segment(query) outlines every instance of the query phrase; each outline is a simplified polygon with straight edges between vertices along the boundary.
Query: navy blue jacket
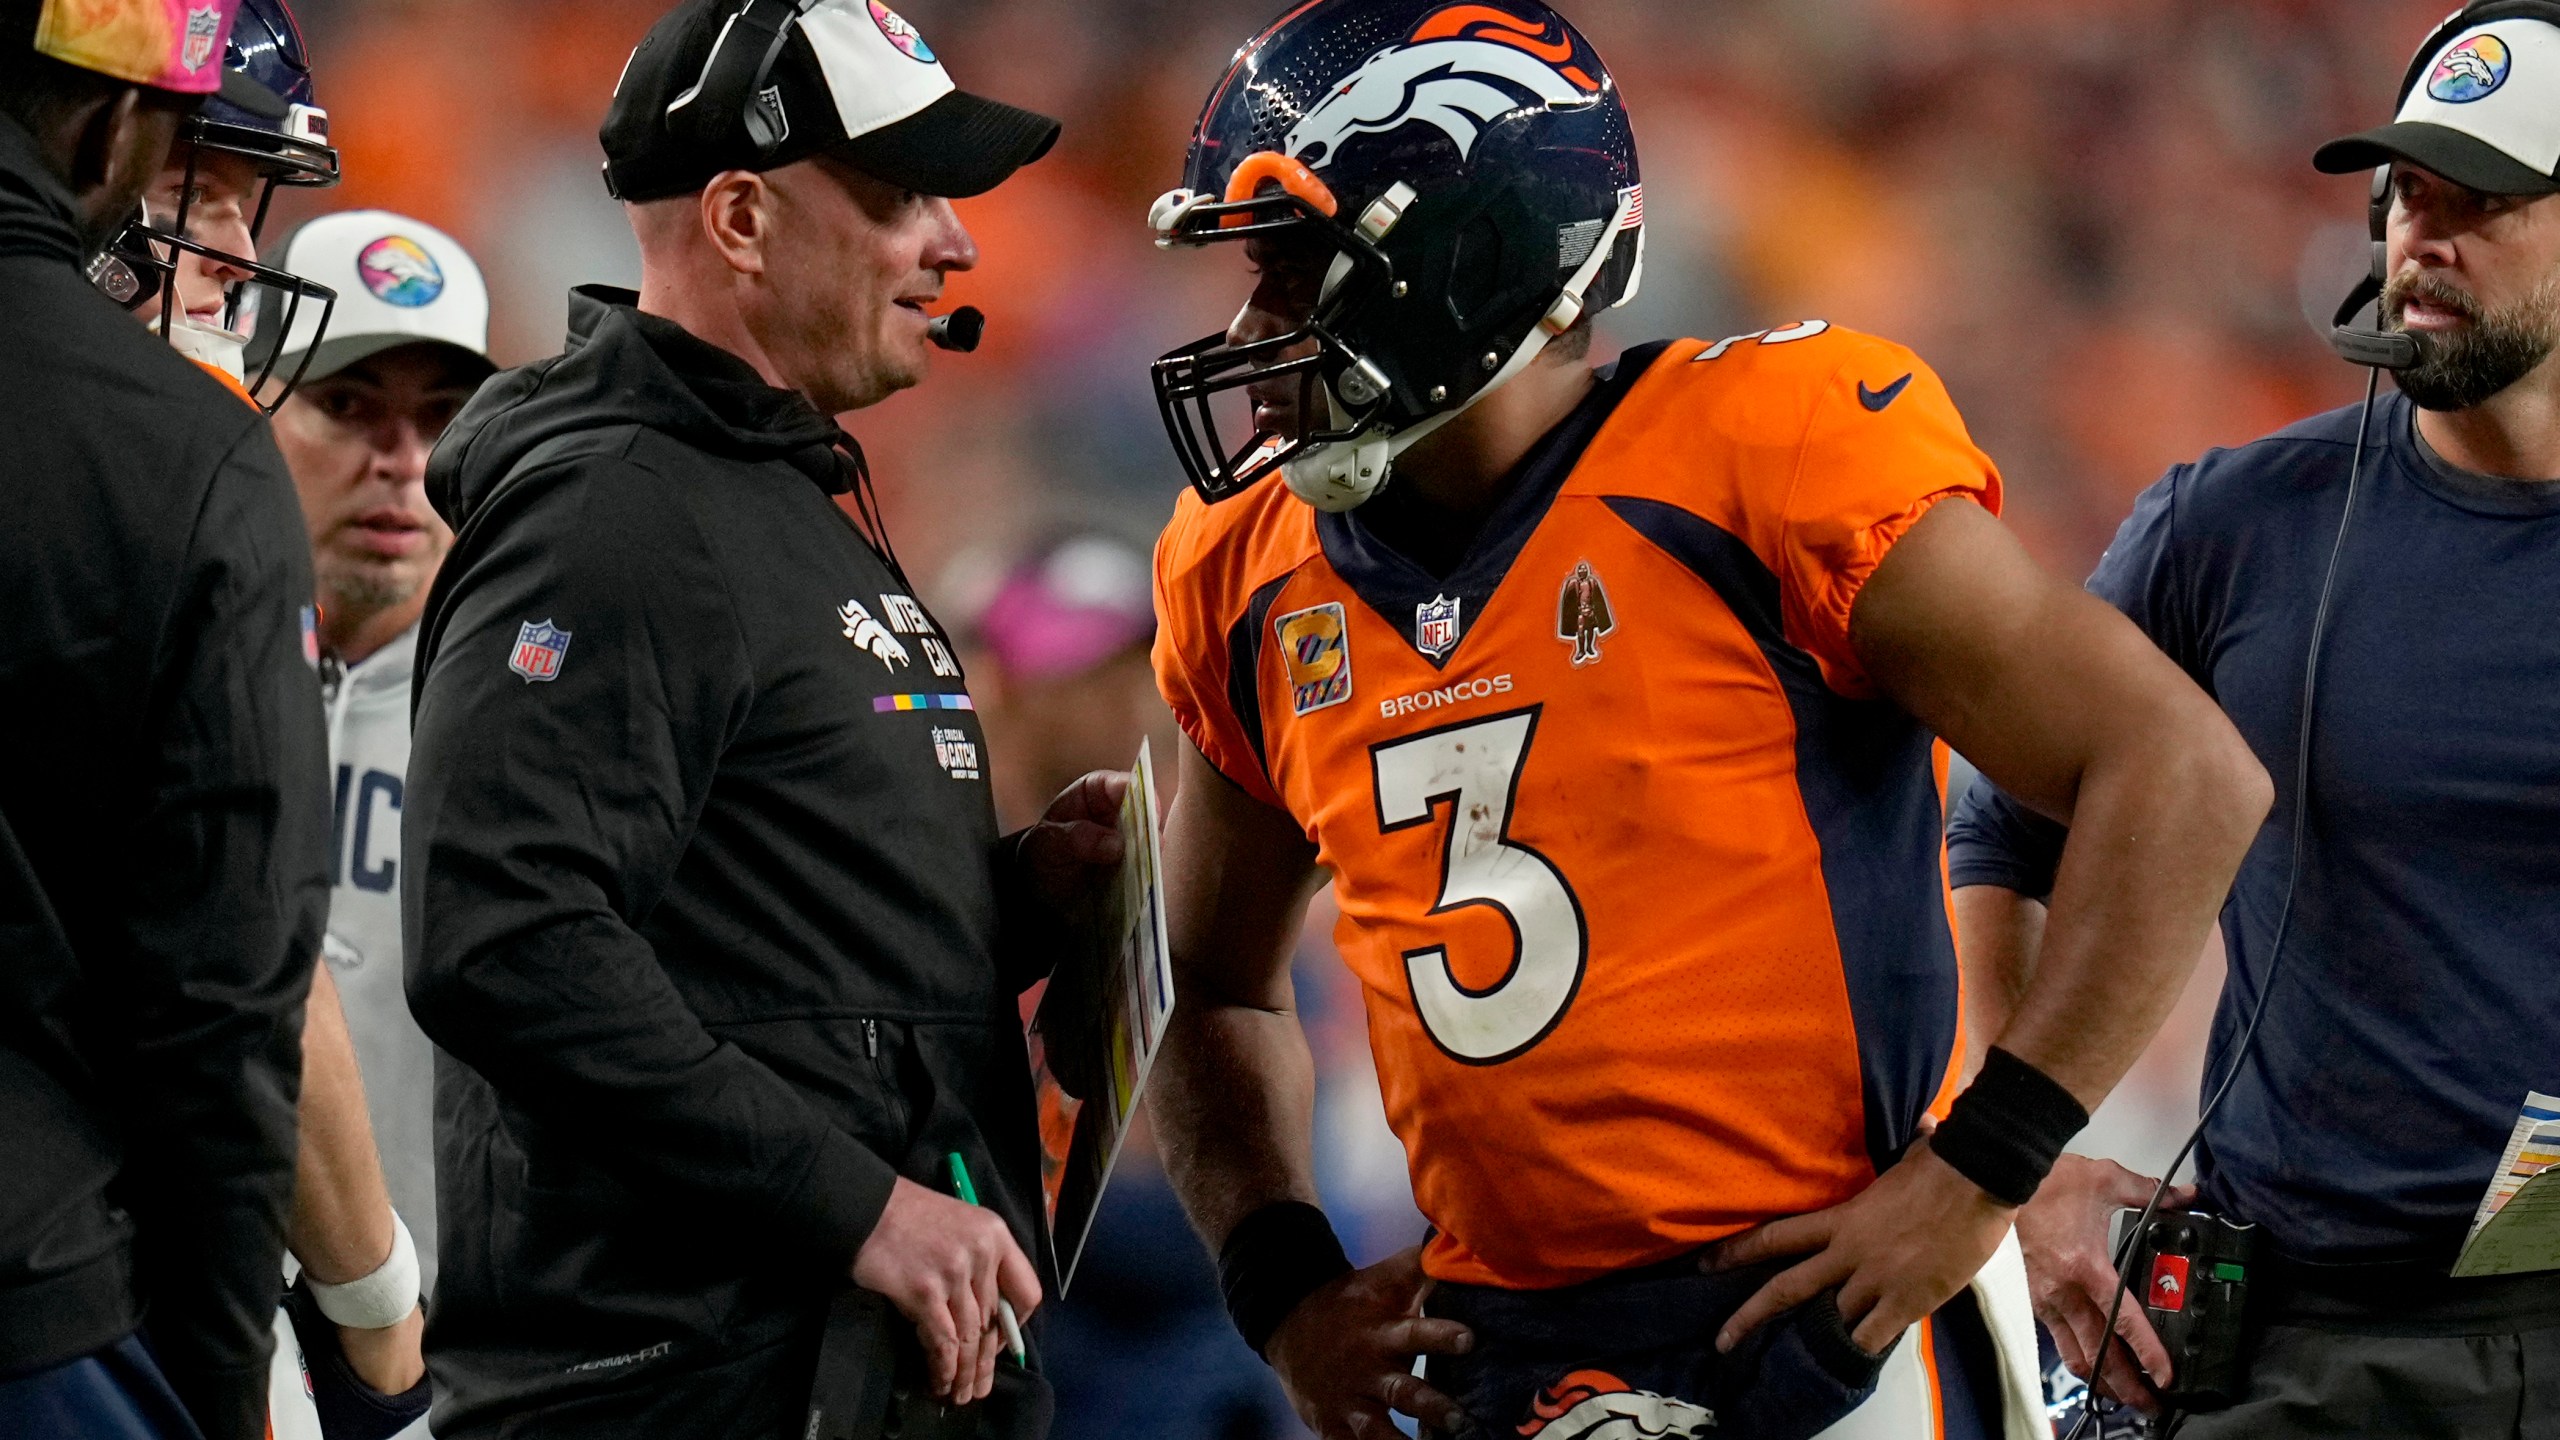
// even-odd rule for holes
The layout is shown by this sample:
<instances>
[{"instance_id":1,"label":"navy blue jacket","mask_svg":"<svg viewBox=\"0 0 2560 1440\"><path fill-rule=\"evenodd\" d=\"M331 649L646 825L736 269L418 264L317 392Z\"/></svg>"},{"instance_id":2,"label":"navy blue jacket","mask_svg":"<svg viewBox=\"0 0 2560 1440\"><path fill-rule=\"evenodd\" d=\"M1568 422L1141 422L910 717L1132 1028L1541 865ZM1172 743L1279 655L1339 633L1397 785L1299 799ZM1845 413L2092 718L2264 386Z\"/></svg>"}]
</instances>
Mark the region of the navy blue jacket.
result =
<instances>
[{"instance_id":1,"label":"navy blue jacket","mask_svg":"<svg viewBox=\"0 0 2560 1440\"><path fill-rule=\"evenodd\" d=\"M2447 1259L2458 1248L2528 1089L2560 1091L2560 545L2560 487L2449 473L2417 447L2409 402L2395 393L2374 410L2364 488L2343 553L2319 682L2302 880L2255 1055L2208 1128L2203 1164L2207 1207L2266 1226L2282 1251L2310 1260ZM2177 468L2142 495L2088 585L2129 616L2223 706L2277 783L2277 804L2241 867L2221 920L2232 969L2211 1030L2205 1083L2221 1077L2266 976L2290 861L2304 665L2313 617L2345 496L2358 410L2348 408ZM2064 831L1978 780L1950 827L1952 881L2046 894Z\"/></svg>"}]
</instances>

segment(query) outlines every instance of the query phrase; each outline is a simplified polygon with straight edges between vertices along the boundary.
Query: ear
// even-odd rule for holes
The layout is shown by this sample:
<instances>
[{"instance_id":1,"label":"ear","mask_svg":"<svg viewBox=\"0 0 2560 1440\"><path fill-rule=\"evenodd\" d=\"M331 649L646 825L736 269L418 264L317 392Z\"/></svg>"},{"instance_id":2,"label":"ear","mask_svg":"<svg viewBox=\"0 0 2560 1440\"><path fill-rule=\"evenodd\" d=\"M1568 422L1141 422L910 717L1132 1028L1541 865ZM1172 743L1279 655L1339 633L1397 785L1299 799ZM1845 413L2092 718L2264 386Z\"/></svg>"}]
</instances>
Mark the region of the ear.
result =
<instances>
[{"instance_id":1,"label":"ear","mask_svg":"<svg viewBox=\"0 0 2560 1440\"><path fill-rule=\"evenodd\" d=\"M66 181L81 206L91 234L108 234L127 217L165 165L177 128L175 115L147 102L140 88L129 87L90 108L76 124Z\"/></svg>"},{"instance_id":2,"label":"ear","mask_svg":"<svg viewBox=\"0 0 2560 1440\"><path fill-rule=\"evenodd\" d=\"M713 178L702 190L699 202L701 223L713 250L733 272L743 275L762 275L767 269L766 249L775 223L775 194L765 176L750 171L727 171Z\"/></svg>"}]
</instances>

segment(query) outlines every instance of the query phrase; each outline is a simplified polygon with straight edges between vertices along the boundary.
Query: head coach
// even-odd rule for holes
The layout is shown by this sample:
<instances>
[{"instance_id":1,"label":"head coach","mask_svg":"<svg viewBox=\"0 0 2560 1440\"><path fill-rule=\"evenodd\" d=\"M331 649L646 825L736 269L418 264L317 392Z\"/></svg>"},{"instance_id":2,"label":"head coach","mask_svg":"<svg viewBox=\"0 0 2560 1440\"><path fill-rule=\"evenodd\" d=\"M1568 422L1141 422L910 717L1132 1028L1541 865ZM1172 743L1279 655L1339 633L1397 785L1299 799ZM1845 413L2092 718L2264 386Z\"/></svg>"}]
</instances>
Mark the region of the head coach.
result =
<instances>
[{"instance_id":1,"label":"head coach","mask_svg":"<svg viewBox=\"0 0 2560 1440\"><path fill-rule=\"evenodd\" d=\"M0 1435L262 1436L267 1355L294 1172L301 1019L326 905L328 806L319 683L310 663L312 574L288 476L261 416L135 323L82 273L130 218L184 122L209 94L280 117L282 102L221 62L237 4L199 4L184 25L159 1L0 0L0 427L10 436L0 554L0 1027Z\"/></svg>"},{"instance_id":2,"label":"head coach","mask_svg":"<svg viewBox=\"0 0 2560 1440\"><path fill-rule=\"evenodd\" d=\"M438 1436L799 1436L830 1298L850 1281L895 1303L922 1344L923 1387L977 1409L985 1433L1028 1434L1046 1422L1038 1355L996 1371L998 1294L1028 1314L1043 1253L1036 1132L1006 930L1117 855L1115 778L1080 781L1041 827L999 840L974 710L951 648L880 535L859 451L833 420L921 380L944 276L976 261L947 198L985 192L1054 143L1057 123L956 90L923 37L883 5L862 0L687 0L658 24L627 64L602 132L608 186L627 206L644 259L641 291L577 290L564 356L493 378L446 433L429 466L428 496L458 537L423 617L403 848L408 997L438 1048L436 1122L441 1274L427 1340ZM949 1198L952 1154L972 1171L984 1210ZM850 491L872 528L865 534L837 504Z\"/></svg>"},{"instance_id":3,"label":"head coach","mask_svg":"<svg viewBox=\"0 0 2560 1440\"><path fill-rule=\"evenodd\" d=\"M2560 3L2501 0L2461 10L2421 47L2403 85L2396 122L2324 146L2316 164L2332 174L2379 170L2373 219L2380 263L2355 304L2380 294L2382 330L2339 329L2341 353L2396 372L2397 392L2176 468L2140 498L2091 581L2218 699L2279 783L2279 800L2236 880L2221 919L2230 970L2207 1052L2206 1094L2236 1075L2203 1131L2196 1207L2259 1231L2236 1404L2183 1422L2181 1440L2451 1436L2545 1440L2560 1435L2560 1272L2450 1275L2530 1091L2560 1094L2560 627L2560 70ZM2143 1205L2154 1182L2100 1161L2069 1160L2018 1221L2039 1310L2073 1368L2085 1371L2113 1292L2106 1230L2114 1207ZM1952 827L1951 868L1970 967L2011 978L2033 963L2034 903L2053 884L2054 827L1979 784ZM2136 1294L2118 1320L2150 1380L2177 1382ZM2115 1346L2105 1380L2118 1395L2141 1390Z\"/></svg>"}]
</instances>

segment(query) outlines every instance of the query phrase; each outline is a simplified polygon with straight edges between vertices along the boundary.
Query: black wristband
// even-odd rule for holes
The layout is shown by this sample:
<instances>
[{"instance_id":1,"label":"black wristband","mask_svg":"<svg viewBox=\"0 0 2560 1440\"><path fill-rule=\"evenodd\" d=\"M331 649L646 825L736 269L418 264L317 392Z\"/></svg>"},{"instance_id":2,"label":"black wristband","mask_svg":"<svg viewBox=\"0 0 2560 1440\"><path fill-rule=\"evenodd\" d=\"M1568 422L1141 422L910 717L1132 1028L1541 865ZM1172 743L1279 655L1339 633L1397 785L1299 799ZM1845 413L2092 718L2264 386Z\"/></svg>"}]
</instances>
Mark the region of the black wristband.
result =
<instances>
[{"instance_id":1,"label":"black wristband","mask_svg":"<svg viewBox=\"0 0 2560 1440\"><path fill-rule=\"evenodd\" d=\"M2066 1145L2089 1123L2089 1114L2068 1090L2027 1062L1994 1046L1973 1083L1960 1095L1930 1141L1933 1153L1994 1198L2013 1206L2028 1203Z\"/></svg>"},{"instance_id":2,"label":"black wristband","mask_svg":"<svg viewBox=\"0 0 2560 1440\"><path fill-rule=\"evenodd\" d=\"M1298 1201L1279 1201L1255 1211L1234 1227L1221 1249L1218 1264L1220 1285L1230 1317L1250 1347L1260 1355L1285 1318L1310 1294L1353 1268L1328 1219L1317 1206Z\"/></svg>"}]
</instances>

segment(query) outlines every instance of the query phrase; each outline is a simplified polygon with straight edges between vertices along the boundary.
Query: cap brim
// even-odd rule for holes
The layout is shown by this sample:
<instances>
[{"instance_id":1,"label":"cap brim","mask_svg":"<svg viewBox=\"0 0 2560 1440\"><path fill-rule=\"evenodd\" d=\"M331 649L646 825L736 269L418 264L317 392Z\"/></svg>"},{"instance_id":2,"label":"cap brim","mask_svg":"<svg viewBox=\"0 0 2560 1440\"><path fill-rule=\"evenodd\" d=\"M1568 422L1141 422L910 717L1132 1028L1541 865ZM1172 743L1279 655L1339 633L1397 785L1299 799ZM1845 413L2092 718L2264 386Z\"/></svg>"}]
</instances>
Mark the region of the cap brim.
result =
<instances>
[{"instance_id":1,"label":"cap brim","mask_svg":"<svg viewBox=\"0 0 2560 1440\"><path fill-rule=\"evenodd\" d=\"M243 71L225 68L218 93L221 99L257 117L270 120L283 120L290 112L289 106L281 97Z\"/></svg>"},{"instance_id":2,"label":"cap brim","mask_svg":"<svg viewBox=\"0 0 2560 1440\"><path fill-rule=\"evenodd\" d=\"M948 198L967 198L991 191L1021 167L1039 159L1053 147L1062 127L1056 119L956 90L908 118L856 138L829 145L825 150L876 179L922 194Z\"/></svg>"},{"instance_id":3,"label":"cap brim","mask_svg":"<svg viewBox=\"0 0 2560 1440\"><path fill-rule=\"evenodd\" d=\"M431 347L448 352L478 368L483 379L500 368L489 357L453 341L413 335L387 334L360 334L326 338L310 352L310 364L302 373L305 383L326 378L388 351L414 346ZM302 363L301 351L287 353L276 365L276 375L290 377ZM253 346L249 355L253 366L264 362Z\"/></svg>"},{"instance_id":4,"label":"cap brim","mask_svg":"<svg viewBox=\"0 0 2560 1440\"><path fill-rule=\"evenodd\" d=\"M2315 153L2314 166L2325 173L2344 174L2374 169L2398 161L2408 161L2468 189L2496 195L2534 195L2560 193L2560 183L2469 133L2428 122L2399 122L2330 142Z\"/></svg>"}]
</instances>

